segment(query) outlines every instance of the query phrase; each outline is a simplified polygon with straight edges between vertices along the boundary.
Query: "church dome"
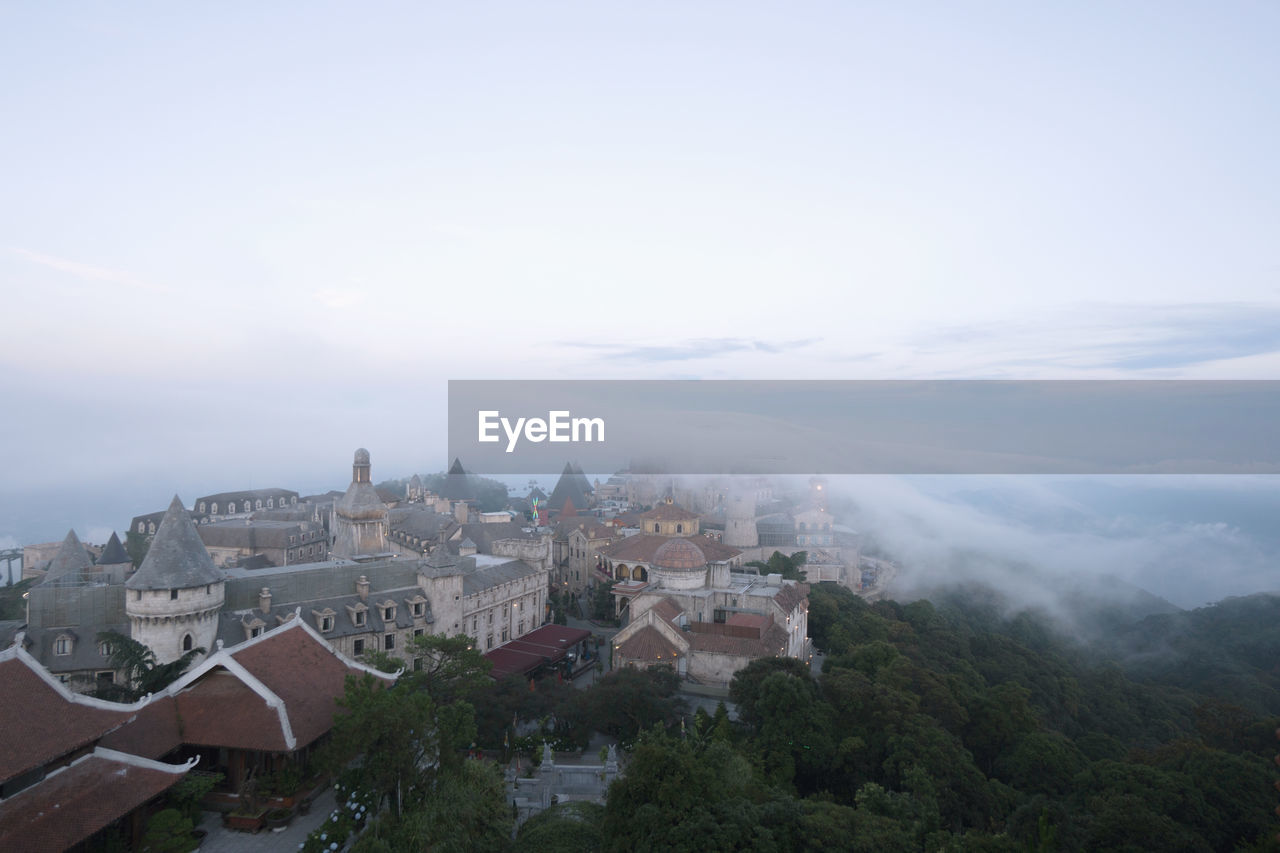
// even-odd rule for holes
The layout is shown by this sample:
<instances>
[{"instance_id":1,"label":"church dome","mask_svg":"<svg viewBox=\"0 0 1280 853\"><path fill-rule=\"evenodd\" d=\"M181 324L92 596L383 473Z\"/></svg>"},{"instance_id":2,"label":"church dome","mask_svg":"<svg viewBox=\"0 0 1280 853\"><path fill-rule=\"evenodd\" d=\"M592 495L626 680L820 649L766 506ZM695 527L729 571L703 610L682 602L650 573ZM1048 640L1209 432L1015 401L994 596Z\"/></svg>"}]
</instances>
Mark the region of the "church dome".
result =
<instances>
[{"instance_id":1,"label":"church dome","mask_svg":"<svg viewBox=\"0 0 1280 853\"><path fill-rule=\"evenodd\" d=\"M654 553L652 564L657 567L669 569L700 569L706 566L706 557L702 550L695 544L687 539L675 538L662 544Z\"/></svg>"},{"instance_id":2,"label":"church dome","mask_svg":"<svg viewBox=\"0 0 1280 853\"><path fill-rule=\"evenodd\" d=\"M360 448L355 451L354 458L354 464L361 465L370 465L370 455L368 450L364 448Z\"/></svg>"}]
</instances>

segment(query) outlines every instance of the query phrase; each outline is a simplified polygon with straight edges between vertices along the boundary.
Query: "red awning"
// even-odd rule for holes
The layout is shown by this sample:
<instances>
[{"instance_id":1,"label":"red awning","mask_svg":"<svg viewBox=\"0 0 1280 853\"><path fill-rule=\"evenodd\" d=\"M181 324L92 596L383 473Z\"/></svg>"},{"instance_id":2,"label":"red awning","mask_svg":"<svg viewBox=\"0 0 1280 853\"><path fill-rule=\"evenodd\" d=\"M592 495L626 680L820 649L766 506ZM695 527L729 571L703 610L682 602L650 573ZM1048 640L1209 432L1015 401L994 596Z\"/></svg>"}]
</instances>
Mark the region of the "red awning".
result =
<instances>
[{"instance_id":1,"label":"red awning","mask_svg":"<svg viewBox=\"0 0 1280 853\"><path fill-rule=\"evenodd\" d=\"M575 645L591 636L590 631L558 625L548 625L537 629L517 639L502 645L485 655L494 665L489 675L497 680L513 674L527 675L546 663L555 664L562 660Z\"/></svg>"}]
</instances>

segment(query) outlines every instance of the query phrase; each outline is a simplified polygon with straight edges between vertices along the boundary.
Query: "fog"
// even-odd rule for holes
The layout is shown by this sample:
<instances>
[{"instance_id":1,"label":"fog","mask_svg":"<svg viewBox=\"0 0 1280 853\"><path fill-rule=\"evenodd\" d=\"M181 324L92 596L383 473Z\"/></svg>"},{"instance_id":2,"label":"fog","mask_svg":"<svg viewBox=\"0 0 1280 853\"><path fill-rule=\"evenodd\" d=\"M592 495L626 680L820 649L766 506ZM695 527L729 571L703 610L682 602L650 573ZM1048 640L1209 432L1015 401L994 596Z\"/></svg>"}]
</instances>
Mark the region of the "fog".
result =
<instances>
[{"instance_id":1,"label":"fog","mask_svg":"<svg viewBox=\"0 0 1280 853\"><path fill-rule=\"evenodd\" d=\"M865 535L869 549L878 549L903 564L889 594L903 600L940 585L988 584L1003 591L1015 602L1059 612L1058 589L1077 585L1105 600L1128 594L1106 577L1115 577L1187 609L1232 596L1280 589L1280 534L1273 523L1280 511L1280 477L1009 477L849 477L832 479L832 511Z\"/></svg>"}]
</instances>

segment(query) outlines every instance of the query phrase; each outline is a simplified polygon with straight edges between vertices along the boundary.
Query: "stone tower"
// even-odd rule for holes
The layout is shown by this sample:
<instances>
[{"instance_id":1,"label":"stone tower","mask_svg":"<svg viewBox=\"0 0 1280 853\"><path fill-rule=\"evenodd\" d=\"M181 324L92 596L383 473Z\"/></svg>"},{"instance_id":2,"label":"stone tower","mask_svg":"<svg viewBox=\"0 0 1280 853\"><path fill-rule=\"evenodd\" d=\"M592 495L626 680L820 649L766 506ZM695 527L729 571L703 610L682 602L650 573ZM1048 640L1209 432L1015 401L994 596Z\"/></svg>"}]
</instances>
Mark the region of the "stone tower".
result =
<instances>
[{"instance_id":1,"label":"stone tower","mask_svg":"<svg viewBox=\"0 0 1280 853\"><path fill-rule=\"evenodd\" d=\"M724 544L741 549L758 547L759 542L758 531L756 525L756 507L754 495L750 493L732 496L726 508L725 529L722 540Z\"/></svg>"},{"instance_id":2,"label":"stone tower","mask_svg":"<svg viewBox=\"0 0 1280 853\"><path fill-rule=\"evenodd\" d=\"M331 557L352 558L358 555L382 554L387 552L388 513L386 507L375 491L371 481L370 454L365 448L359 448L354 455L352 480L346 492L334 508L331 526L332 539Z\"/></svg>"},{"instance_id":3,"label":"stone tower","mask_svg":"<svg viewBox=\"0 0 1280 853\"><path fill-rule=\"evenodd\" d=\"M179 498L175 495L159 526L141 566L126 582L126 613L130 621L132 638L150 648L160 664L171 662L192 649L203 648L210 654L214 649L219 613L226 597L223 576L215 567L189 515Z\"/></svg>"}]
</instances>

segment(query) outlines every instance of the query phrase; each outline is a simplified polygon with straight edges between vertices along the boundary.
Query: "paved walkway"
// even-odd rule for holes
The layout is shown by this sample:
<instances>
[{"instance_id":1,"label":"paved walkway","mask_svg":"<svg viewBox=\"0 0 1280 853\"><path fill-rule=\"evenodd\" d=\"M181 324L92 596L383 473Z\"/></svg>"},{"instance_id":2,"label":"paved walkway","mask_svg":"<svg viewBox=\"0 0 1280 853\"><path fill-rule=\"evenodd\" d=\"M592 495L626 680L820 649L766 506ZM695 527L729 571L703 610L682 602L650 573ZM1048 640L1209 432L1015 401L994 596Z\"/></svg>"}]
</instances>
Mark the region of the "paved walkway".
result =
<instances>
[{"instance_id":1,"label":"paved walkway","mask_svg":"<svg viewBox=\"0 0 1280 853\"><path fill-rule=\"evenodd\" d=\"M258 851L279 851L285 853L298 850L310 832L322 824L337 806L332 786L318 796L313 803L309 814L296 816L288 826L279 831L264 829L256 833L242 832L223 827L221 814L216 812L204 812L199 828L207 830L208 834L199 848L200 853L254 853Z\"/></svg>"}]
</instances>

